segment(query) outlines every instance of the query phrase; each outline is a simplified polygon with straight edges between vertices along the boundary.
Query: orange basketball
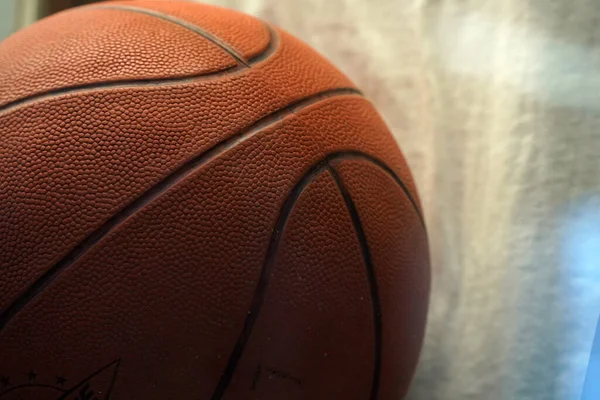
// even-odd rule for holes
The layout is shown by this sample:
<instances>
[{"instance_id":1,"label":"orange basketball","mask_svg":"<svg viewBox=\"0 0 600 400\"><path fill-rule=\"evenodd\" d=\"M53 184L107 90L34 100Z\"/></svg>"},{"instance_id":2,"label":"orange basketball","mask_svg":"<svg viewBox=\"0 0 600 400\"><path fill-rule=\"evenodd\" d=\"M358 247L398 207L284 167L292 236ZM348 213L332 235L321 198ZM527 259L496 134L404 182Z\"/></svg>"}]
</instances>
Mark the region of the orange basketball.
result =
<instances>
[{"instance_id":1,"label":"orange basketball","mask_svg":"<svg viewBox=\"0 0 600 400\"><path fill-rule=\"evenodd\" d=\"M0 49L0 400L295 399L396 400L407 391L422 343L429 291L428 245L416 189L403 156L373 106L349 80L309 47L281 30L237 12L211 6L165 1L117 1L69 10L39 22L1 42Z\"/></svg>"}]
</instances>

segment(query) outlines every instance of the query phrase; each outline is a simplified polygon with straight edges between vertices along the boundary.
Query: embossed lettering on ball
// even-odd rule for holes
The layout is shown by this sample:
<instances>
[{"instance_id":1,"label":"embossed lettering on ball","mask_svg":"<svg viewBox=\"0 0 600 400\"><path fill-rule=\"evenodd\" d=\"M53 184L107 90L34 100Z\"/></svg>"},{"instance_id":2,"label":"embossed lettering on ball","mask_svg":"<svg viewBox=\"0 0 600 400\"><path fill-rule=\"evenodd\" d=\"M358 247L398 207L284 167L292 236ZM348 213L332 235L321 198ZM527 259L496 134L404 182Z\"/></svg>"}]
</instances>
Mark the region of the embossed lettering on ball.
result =
<instances>
[{"instance_id":1,"label":"embossed lettering on ball","mask_svg":"<svg viewBox=\"0 0 600 400\"><path fill-rule=\"evenodd\" d=\"M227 9L186 2L156 1L114 1L69 10L35 23L0 43L0 400L253 399L296 399L393 400L406 394L422 344L429 289L428 245L418 195L405 160L375 108L347 78L313 50L284 31L252 17Z\"/></svg>"}]
</instances>

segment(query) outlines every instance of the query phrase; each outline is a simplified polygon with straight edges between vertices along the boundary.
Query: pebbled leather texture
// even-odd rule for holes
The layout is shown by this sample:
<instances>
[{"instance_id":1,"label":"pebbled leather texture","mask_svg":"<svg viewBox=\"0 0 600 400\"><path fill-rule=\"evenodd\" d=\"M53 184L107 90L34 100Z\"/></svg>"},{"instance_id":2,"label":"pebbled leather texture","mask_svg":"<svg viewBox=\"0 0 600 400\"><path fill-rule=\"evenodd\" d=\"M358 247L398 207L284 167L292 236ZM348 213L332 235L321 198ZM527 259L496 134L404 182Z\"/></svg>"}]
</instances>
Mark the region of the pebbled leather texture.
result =
<instances>
[{"instance_id":1,"label":"pebbled leather texture","mask_svg":"<svg viewBox=\"0 0 600 400\"><path fill-rule=\"evenodd\" d=\"M405 394L416 365L424 330L429 284L427 241L416 190L404 158L379 115L348 79L302 42L251 17L217 7L165 1L109 2L67 11L28 27L0 44L0 324L0 399L80 399L93 392L101 399L370 399L393 400Z\"/></svg>"}]
</instances>

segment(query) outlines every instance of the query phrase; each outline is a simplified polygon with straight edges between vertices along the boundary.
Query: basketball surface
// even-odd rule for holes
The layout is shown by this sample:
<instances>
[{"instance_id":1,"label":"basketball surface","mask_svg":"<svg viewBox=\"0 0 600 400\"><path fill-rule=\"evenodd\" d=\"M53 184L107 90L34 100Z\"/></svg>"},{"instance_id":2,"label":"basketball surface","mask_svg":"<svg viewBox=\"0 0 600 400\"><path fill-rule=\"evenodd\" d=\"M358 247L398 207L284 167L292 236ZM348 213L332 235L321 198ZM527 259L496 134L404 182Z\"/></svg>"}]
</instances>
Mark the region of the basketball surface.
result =
<instances>
[{"instance_id":1,"label":"basketball surface","mask_svg":"<svg viewBox=\"0 0 600 400\"><path fill-rule=\"evenodd\" d=\"M295 399L394 400L405 394L416 365L424 333L429 287L427 239L416 189L401 152L376 111L347 78L307 46L281 30L238 12L199 4L158 1L114 2L74 9L46 18L0 43L0 400L251 399Z\"/></svg>"}]
</instances>

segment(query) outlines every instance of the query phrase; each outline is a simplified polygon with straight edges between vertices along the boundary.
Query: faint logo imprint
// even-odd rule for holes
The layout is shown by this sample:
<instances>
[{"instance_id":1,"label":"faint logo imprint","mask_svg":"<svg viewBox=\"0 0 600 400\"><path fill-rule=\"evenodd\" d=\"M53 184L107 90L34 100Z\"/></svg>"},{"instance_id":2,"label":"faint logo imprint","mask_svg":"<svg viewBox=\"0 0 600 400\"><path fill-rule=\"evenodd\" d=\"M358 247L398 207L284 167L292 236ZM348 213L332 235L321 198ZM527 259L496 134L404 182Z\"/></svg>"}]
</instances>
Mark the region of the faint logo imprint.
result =
<instances>
[{"instance_id":1,"label":"faint logo imprint","mask_svg":"<svg viewBox=\"0 0 600 400\"><path fill-rule=\"evenodd\" d=\"M35 398L41 400L109 400L110 396L118 371L120 360L116 360L101 368L69 388L65 390L67 379L62 376L56 377L55 385L40 383L37 378L39 374L32 371L26 374L27 382L20 384L10 384L12 383L9 377L3 377L0 381L0 400L17 400L24 397L29 398Z\"/></svg>"}]
</instances>

